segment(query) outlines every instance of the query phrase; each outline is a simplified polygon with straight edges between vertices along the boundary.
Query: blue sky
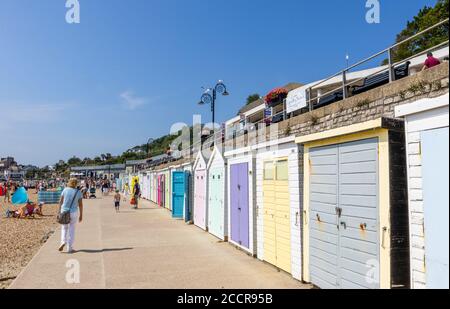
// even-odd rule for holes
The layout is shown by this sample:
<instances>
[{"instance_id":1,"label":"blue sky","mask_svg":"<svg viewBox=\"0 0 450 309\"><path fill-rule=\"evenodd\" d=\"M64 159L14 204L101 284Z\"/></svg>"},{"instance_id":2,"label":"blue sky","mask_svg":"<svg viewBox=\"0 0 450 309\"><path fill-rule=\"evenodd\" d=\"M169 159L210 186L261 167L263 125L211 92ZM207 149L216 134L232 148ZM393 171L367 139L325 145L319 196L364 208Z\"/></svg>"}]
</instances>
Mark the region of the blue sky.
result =
<instances>
[{"instance_id":1,"label":"blue sky","mask_svg":"<svg viewBox=\"0 0 450 309\"><path fill-rule=\"evenodd\" d=\"M381 0L381 24L368 24L365 20L365 0L320 0L316 1L296 0L92 0L79 0L81 8L81 24L66 24L65 0L0 0L0 129L2 137L0 145L0 156L13 155L21 163L45 165L76 155L82 157L106 153L119 154L131 146L144 143L150 137L157 137L168 133L172 124L179 122L191 124L193 114L202 114L204 121L211 121L209 107L199 107L197 103L202 92L200 86L210 86L221 78L227 83L231 96L218 99L217 119L221 122L234 116L249 94L257 92L263 95L273 88L291 82L306 83L333 74L345 65L345 53L350 53L350 62L354 62L382 49L394 41L395 36L423 5L434 5L435 0Z\"/></svg>"}]
</instances>

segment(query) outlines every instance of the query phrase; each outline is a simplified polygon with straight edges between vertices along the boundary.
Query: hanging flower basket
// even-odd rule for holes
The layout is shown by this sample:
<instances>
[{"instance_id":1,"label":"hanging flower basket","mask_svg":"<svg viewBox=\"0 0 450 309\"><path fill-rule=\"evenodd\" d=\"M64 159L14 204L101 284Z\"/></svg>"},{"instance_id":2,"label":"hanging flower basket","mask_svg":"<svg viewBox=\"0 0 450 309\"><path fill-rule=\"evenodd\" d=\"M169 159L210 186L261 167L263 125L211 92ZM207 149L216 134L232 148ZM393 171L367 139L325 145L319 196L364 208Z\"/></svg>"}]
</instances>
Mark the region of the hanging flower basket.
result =
<instances>
[{"instance_id":1,"label":"hanging flower basket","mask_svg":"<svg viewBox=\"0 0 450 309\"><path fill-rule=\"evenodd\" d=\"M270 107L273 107L277 105L282 103L285 98L287 97L288 93L287 89L283 88L275 88L266 95L265 98L266 105Z\"/></svg>"}]
</instances>

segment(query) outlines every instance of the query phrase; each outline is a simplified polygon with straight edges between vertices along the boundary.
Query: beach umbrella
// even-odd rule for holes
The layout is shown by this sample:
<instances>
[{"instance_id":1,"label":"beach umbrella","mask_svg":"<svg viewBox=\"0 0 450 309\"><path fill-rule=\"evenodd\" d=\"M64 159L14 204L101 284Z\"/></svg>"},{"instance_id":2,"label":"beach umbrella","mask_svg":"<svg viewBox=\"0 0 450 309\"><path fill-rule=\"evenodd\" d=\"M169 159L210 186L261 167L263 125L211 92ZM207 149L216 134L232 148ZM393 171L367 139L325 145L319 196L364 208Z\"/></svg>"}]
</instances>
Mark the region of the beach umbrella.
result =
<instances>
[{"instance_id":1,"label":"beach umbrella","mask_svg":"<svg viewBox=\"0 0 450 309\"><path fill-rule=\"evenodd\" d=\"M28 196L26 191L24 187L19 187L13 195L11 200L14 205L26 204L28 200Z\"/></svg>"}]
</instances>

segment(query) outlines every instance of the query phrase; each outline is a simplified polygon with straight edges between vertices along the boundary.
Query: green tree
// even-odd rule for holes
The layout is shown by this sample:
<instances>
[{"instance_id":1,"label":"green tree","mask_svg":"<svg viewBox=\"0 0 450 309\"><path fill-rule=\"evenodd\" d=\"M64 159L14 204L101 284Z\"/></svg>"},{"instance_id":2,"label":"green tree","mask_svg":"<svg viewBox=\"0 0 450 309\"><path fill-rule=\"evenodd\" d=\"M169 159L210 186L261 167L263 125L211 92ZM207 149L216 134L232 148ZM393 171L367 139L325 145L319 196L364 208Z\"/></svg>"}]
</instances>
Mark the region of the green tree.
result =
<instances>
[{"instance_id":1,"label":"green tree","mask_svg":"<svg viewBox=\"0 0 450 309\"><path fill-rule=\"evenodd\" d=\"M102 161L102 159L98 156L94 158L94 162L92 163L96 164L100 164Z\"/></svg>"},{"instance_id":2,"label":"green tree","mask_svg":"<svg viewBox=\"0 0 450 309\"><path fill-rule=\"evenodd\" d=\"M37 173L37 170L33 169L31 169L27 171L25 175L25 178L28 179L32 179L34 178L36 173Z\"/></svg>"},{"instance_id":3,"label":"green tree","mask_svg":"<svg viewBox=\"0 0 450 309\"><path fill-rule=\"evenodd\" d=\"M449 0L438 0L434 7L430 7L426 6L414 17L412 21L408 21L406 28L397 35L396 42L398 43L428 28L449 17ZM402 44L393 50L392 58L394 62L400 61L437 45L449 39L449 32L448 23L436 28L431 31L421 35L417 38ZM388 62L386 59L384 63Z\"/></svg>"},{"instance_id":4,"label":"green tree","mask_svg":"<svg viewBox=\"0 0 450 309\"><path fill-rule=\"evenodd\" d=\"M82 161L82 165L87 165L92 164L93 161L88 157L85 157Z\"/></svg>"},{"instance_id":5,"label":"green tree","mask_svg":"<svg viewBox=\"0 0 450 309\"><path fill-rule=\"evenodd\" d=\"M246 105L248 105L258 100L261 96L257 93L253 94L252 94L247 97L246 101Z\"/></svg>"},{"instance_id":6,"label":"green tree","mask_svg":"<svg viewBox=\"0 0 450 309\"><path fill-rule=\"evenodd\" d=\"M74 156L67 161L67 162L70 166L74 166L81 165L82 161L81 159L75 156Z\"/></svg>"}]
</instances>

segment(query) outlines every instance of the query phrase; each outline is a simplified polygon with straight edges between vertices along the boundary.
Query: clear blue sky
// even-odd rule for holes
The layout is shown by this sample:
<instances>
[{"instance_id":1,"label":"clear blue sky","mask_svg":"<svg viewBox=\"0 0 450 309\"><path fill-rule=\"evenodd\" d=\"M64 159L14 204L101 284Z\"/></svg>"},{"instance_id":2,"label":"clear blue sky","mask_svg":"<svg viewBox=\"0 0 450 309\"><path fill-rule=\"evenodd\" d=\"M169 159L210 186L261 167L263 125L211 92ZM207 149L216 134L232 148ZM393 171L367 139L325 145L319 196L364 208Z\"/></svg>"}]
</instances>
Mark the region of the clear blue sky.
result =
<instances>
[{"instance_id":1,"label":"clear blue sky","mask_svg":"<svg viewBox=\"0 0 450 309\"><path fill-rule=\"evenodd\" d=\"M276 0L79 0L81 7L81 24L66 24L65 0L0 0L0 127L1 133L0 156L13 155L21 163L45 165L76 155L82 157L107 153L118 154L132 146L145 143L148 137L156 137L168 133L172 124L178 122L192 123L192 114L201 113L206 121L210 121L210 108L197 106L202 86L209 86L221 78L227 83L231 96L218 100L217 115L218 121L223 121L234 116L249 94L257 92L263 95L273 88L293 81L306 83L336 72L345 65L345 55L348 50L352 63L384 48L394 41L395 36L423 5L434 5L435 0L381 0L381 24L367 24L365 20L365 0Z\"/></svg>"}]
</instances>

